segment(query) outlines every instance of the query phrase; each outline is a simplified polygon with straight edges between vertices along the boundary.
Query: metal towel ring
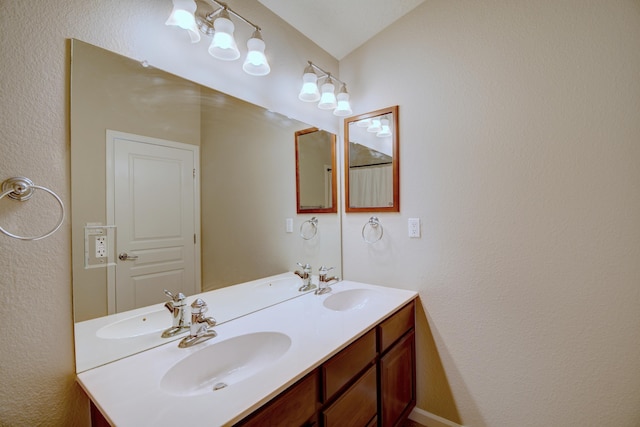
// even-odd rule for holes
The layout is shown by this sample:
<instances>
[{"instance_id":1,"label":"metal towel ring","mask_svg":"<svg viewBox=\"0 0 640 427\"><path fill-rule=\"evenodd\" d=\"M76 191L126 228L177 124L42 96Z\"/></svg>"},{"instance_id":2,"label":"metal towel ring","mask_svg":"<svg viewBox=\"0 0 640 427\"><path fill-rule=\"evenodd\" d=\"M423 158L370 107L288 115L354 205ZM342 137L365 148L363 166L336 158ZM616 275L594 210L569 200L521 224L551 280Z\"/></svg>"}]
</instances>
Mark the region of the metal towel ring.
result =
<instances>
[{"instance_id":1,"label":"metal towel ring","mask_svg":"<svg viewBox=\"0 0 640 427\"><path fill-rule=\"evenodd\" d=\"M369 244L375 243L382 239L383 235L383 227L378 218L373 215L364 225L362 229L362 237L365 242ZM373 240L369 240L365 235L365 231L368 225L373 229L378 230L379 228L379 235L377 239Z\"/></svg>"},{"instance_id":2,"label":"metal towel ring","mask_svg":"<svg viewBox=\"0 0 640 427\"><path fill-rule=\"evenodd\" d=\"M43 239L55 233L61 226L64 220L65 214L65 210L64 205L60 197L51 190L47 188L33 184L33 183L30 179L23 177L14 177L6 179L2 184L2 194L0 194L0 200L6 196L14 200L23 201L29 200L34 195L34 189L39 189L49 193L54 197L61 207L61 211L60 218L57 224L51 231L39 236L20 236L9 232L0 226L0 232L1 232L10 237L27 241L33 241Z\"/></svg>"},{"instance_id":3,"label":"metal towel ring","mask_svg":"<svg viewBox=\"0 0 640 427\"><path fill-rule=\"evenodd\" d=\"M317 234L318 228L318 221L317 217L312 217L312 218L308 220L303 222L300 227L300 237L301 237L305 240L310 240L314 238ZM313 230L311 235L309 237L308 235L304 233L305 224L309 224L309 225L312 229Z\"/></svg>"}]
</instances>

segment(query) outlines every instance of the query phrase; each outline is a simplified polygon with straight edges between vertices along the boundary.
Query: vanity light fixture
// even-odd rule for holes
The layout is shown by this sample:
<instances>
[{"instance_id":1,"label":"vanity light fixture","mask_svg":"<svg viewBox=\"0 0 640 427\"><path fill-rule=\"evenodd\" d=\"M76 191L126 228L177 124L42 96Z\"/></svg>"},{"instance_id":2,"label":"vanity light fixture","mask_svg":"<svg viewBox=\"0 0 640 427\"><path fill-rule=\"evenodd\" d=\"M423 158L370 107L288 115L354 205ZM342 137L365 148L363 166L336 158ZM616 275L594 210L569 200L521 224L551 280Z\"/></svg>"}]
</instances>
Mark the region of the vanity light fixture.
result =
<instances>
[{"instance_id":1,"label":"vanity light fixture","mask_svg":"<svg viewBox=\"0 0 640 427\"><path fill-rule=\"evenodd\" d=\"M377 133L376 134L382 130L382 126L381 121L379 117L376 117L372 118L371 122L367 128L367 132L373 133Z\"/></svg>"},{"instance_id":2,"label":"vanity light fixture","mask_svg":"<svg viewBox=\"0 0 640 427\"><path fill-rule=\"evenodd\" d=\"M315 102L319 101L318 106L319 109L333 110L333 114L337 116L347 116L353 113L349 100L349 95L346 88L346 84L308 60L308 66L304 68L303 80L303 84L300 92L298 98L305 102ZM318 88L318 74L325 79L321 87L321 92ZM340 84L340 89L336 97L334 81Z\"/></svg>"},{"instance_id":3,"label":"vanity light fixture","mask_svg":"<svg viewBox=\"0 0 640 427\"><path fill-rule=\"evenodd\" d=\"M192 43L200 42L200 35L197 28L194 14L197 8L195 1L191 0L173 0L173 9L165 24L168 25L177 26L188 31L192 42Z\"/></svg>"},{"instance_id":4,"label":"vanity light fixture","mask_svg":"<svg viewBox=\"0 0 640 427\"><path fill-rule=\"evenodd\" d=\"M335 87L331 80L331 76L329 73L324 82L321 86L321 96L320 100L318 104L318 108L323 109L335 109L337 106L337 99L335 93Z\"/></svg>"},{"instance_id":5,"label":"vanity light fixture","mask_svg":"<svg viewBox=\"0 0 640 427\"><path fill-rule=\"evenodd\" d=\"M380 132L379 130L376 134L377 137L389 137L393 134L391 132L389 123L390 123L389 119L385 116L384 117L380 119L381 127Z\"/></svg>"},{"instance_id":6,"label":"vanity light fixture","mask_svg":"<svg viewBox=\"0 0 640 427\"><path fill-rule=\"evenodd\" d=\"M261 76L269 74L270 68L265 53L265 44L259 27L233 10L225 3L214 0L173 0L173 9L165 25L177 26L188 31L193 44L201 40L200 33L213 38L207 51L215 58L227 61L232 61L237 59L241 56L234 37L235 26L229 15L232 15L254 28L254 32L247 43L248 52L243 65L243 70L250 75ZM214 6L212 11L207 6Z\"/></svg>"}]
</instances>

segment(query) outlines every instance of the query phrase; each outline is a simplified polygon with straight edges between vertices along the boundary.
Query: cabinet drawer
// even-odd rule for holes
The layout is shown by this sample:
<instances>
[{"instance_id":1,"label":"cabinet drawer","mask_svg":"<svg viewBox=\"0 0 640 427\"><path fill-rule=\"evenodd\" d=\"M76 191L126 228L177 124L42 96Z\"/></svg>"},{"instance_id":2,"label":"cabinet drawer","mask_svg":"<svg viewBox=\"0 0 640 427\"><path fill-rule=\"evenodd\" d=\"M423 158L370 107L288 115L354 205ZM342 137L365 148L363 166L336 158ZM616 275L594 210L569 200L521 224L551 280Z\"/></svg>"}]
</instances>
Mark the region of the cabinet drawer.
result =
<instances>
[{"instance_id":1,"label":"cabinet drawer","mask_svg":"<svg viewBox=\"0 0 640 427\"><path fill-rule=\"evenodd\" d=\"M336 355L322 366L323 390L323 402L327 401L332 396L356 376L360 372L373 362L376 355L376 341L375 330L372 329L363 336Z\"/></svg>"},{"instance_id":2,"label":"cabinet drawer","mask_svg":"<svg viewBox=\"0 0 640 427\"><path fill-rule=\"evenodd\" d=\"M284 426L301 426L314 415L319 406L318 399L318 371L316 370L265 405L256 415L242 421L237 425L248 426L275 426L279 427Z\"/></svg>"},{"instance_id":3,"label":"cabinet drawer","mask_svg":"<svg viewBox=\"0 0 640 427\"><path fill-rule=\"evenodd\" d=\"M409 330L414 327L415 319L415 302L411 300L411 302L399 310L389 318L383 322L378 326L379 340L379 352L382 353L393 343L402 336Z\"/></svg>"},{"instance_id":4,"label":"cabinet drawer","mask_svg":"<svg viewBox=\"0 0 640 427\"><path fill-rule=\"evenodd\" d=\"M376 416L377 404L376 369L373 365L367 372L328 408L322 414L325 427L342 426L370 426Z\"/></svg>"}]
</instances>

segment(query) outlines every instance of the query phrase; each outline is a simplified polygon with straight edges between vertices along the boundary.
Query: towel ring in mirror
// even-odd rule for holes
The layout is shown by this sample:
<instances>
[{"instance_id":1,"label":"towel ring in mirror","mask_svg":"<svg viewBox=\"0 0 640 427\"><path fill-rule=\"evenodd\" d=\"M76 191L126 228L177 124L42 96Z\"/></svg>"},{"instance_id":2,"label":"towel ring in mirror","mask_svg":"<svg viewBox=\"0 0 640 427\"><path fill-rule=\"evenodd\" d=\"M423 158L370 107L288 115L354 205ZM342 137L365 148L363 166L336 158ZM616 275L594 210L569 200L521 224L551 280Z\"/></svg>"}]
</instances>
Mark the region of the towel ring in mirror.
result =
<instances>
[{"instance_id":1,"label":"towel ring in mirror","mask_svg":"<svg viewBox=\"0 0 640 427\"><path fill-rule=\"evenodd\" d=\"M300 236L305 240L310 240L314 238L317 234L318 228L318 221L317 217L313 217L308 220L303 222L300 227Z\"/></svg>"}]
</instances>

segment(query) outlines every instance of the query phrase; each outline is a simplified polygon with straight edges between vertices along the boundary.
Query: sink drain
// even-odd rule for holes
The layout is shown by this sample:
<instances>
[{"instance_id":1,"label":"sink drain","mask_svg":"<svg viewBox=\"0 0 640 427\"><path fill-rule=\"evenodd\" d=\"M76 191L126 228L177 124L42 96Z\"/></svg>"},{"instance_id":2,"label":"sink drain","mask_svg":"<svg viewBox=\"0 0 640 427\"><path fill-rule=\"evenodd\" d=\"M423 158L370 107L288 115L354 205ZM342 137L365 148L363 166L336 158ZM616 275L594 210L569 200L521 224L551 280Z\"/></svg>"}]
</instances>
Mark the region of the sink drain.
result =
<instances>
[{"instance_id":1,"label":"sink drain","mask_svg":"<svg viewBox=\"0 0 640 427\"><path fill-rule=\"evenodd\" d=\"M220 383L216 383L213 387L213 391L216 391L224 388L227 387L227 384L223 382L218 382Z\"/></svg>"}]
</instances>

